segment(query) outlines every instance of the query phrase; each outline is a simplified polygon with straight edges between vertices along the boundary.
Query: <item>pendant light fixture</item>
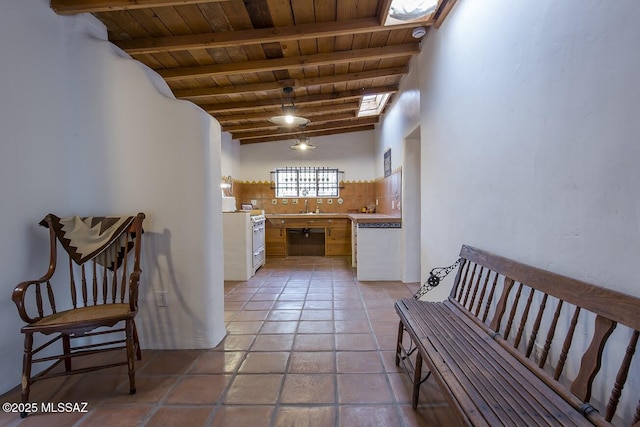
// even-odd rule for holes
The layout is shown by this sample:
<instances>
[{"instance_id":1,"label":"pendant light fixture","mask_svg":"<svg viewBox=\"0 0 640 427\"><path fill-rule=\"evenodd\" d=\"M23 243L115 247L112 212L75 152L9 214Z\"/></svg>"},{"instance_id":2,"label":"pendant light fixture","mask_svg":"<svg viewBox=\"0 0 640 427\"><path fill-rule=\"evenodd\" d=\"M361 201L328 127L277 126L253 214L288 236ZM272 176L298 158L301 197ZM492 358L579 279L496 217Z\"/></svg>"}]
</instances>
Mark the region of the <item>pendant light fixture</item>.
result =
<instances>
[{"instance_id":1,"label":"pendant light fixture","mask_svg":"<svg viewBox=\"0 0 640 427\"><path fill-rule=\"evenodd\" d=\"M277 116L271 117L269 120L270 122L280 126L299 126L306 125L311 120L301 117L295 115L296 108L292 99L293 89L292 87L284 87L283 90L285 97L282 106L282 114Z\"/></svg>"},{"instance_id":2,"label":"pendant light fixture","mask_svg":"<svg viewBox=\"0 0 640 427\"><path fill-rule=\"evenodd\" d=\"M311 143L309 137L304 135L304 128L305 128L304 124L301 128L301 132L300 136L296 139L296 143L290 146L290 149L300 151L306 151L311 150L317 147Z\"/></svg>"}]
</instances>

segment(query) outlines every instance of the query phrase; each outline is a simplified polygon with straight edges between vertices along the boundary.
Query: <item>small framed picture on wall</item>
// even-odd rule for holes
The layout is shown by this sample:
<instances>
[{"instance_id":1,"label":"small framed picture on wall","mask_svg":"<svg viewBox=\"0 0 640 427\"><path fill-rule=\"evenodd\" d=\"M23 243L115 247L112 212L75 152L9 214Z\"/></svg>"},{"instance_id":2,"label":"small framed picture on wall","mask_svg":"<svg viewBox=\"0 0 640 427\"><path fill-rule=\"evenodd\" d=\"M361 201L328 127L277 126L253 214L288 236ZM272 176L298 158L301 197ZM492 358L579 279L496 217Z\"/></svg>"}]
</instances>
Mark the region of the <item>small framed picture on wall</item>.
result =
<instances>
[{"instance_id":1,"label":"small framed picture on wall","mask_svg":"<svg viewBox=\"0 0 640 427\"><path fill-rule=\"evenodd\" d=\"M384 156L384 177L387 177L391 175L391 148L390 148L385 151Z\"/></svg>"}]
</instances>

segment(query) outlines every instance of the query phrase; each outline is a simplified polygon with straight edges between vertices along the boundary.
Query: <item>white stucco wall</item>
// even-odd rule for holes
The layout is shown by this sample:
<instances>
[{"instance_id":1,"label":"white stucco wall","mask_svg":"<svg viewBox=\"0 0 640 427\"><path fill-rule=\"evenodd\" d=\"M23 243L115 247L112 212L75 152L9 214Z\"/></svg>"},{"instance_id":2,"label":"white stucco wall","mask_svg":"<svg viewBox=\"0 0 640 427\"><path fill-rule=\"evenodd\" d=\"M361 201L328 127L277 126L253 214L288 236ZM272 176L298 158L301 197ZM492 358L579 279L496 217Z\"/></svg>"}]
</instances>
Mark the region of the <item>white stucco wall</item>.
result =
<instances>
[{"instance_id":1,"label":"white stucco wall","mask_svg":"<svg viewBox=\"0 0 640 427\"><path fill-rule=\"evenodd\" d=\"M640 146L636 141L640 131L640 87L637 83L640 59L637 43L640 38L640 4L632 1L605 3L594 1L538 2L536 6L496 0L484 4L463 1L456 5L444 25L428 38L421 54L423 253L426 263L440 265L455 258L461 243L466 242L543 267L639 296L633 265L640 252L640 202L636 188L640 178Z\"/></svg>"},{"instance_id":2,"label":"white stucco wall","mask_svg":"<svg viewBox=\"0 0 640 427\"><path fill-rule=\"evenodd\" d=\"M232 139L231 134L227 132L222 132L221 159L221 170L222 176L231 176L235 178L240 175L240 142Z\"/></svg>"},{"instance_id":3,"label":"white stucco wall","mask_svg":"<svg viewBox=\"0 0 640 427\"><path fill-rule=\"evenodd\" d=\"M419 282L421 278L421 265L420 234L416 232L420 227L420 94L419 87L420 65L417 58L413 58L410 65L410 72L401 79L400 90L393 98L391 103L387 108L376 131L375 159L374 163L376 177L384 177L384 153L391 148L391 169L395 170L402 166L402 215L401 272L402 282Z\"/></svg>"},{"instance_id":4,"label":"white stucco wall","mask_svg":"<svg viewBox=\"0 0 640 427\"><path fill-rule=\"evenodd\" d=\"M374 153L375 135L374 131L364 131L337 135L311 138L311 142L318 147L314 150L300 152L288 148L295 142L292 140L253 144L245 144L240 147L240 173L238 178L244 181L270 181L270 176L269 172L278 167L289 166L317 166L336 167L345 172L345 181L366 181L374 179Z\"/></svg>"},{"instance_id":5,"label":"white stucco wall","mask_svg":"<svg viewBox=\"0 0 640 427\"><path fill-rule=\"evenodd\" d=\"M58 17L50 10L47 1L27 2L12 1L0 3L0 54L13 60L3 62L0 84L0 132L2 136L0 166L1 220L7 226L0 229L0 281L5 284L5 291L0 294L0 315L3 322L0 356L0 393L19 383L22 351L21 321L10 298L12 289L19 281L41 276L47 264L46 231L36 224L46 213L92 215L145 212L148 216L144 226L141 300L138 326L142 348L205 348L215 346L224 335L222 263L221 226L219 178L221 174L221 132L217 122L191 104L173 99L160 78L140 64L127 58L104 39L103 25L89 15L78 17ZM168 308L155 307L154 291L168 291Z\"/></svg>"}]
</instances>

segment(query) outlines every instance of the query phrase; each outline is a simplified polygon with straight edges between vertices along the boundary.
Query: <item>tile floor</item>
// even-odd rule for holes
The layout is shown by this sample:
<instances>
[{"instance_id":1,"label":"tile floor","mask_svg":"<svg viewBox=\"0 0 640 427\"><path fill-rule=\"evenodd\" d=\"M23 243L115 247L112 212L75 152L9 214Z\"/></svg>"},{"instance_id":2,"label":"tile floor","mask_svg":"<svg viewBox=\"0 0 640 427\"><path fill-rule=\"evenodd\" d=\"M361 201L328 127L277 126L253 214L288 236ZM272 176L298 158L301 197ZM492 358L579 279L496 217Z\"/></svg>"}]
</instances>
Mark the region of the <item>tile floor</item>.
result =
<instances>
[{"instance_id":1,"label":"tile floor","mask_svg":"<svg viewBox=\"0 0 640 427\"><path fill-rule=\"evenodd\" d=\"M407 375L394 365L394 353L398 323L393 304L396 299L412 295L419 284L407 285L397 282L358 282L347 258L291 257L271 260L248 282L225 282L225 318L228 335L219 346L211 350L143 351L143 360L137 364L137 394L130 397L125 367L39 382L33 386L31 400L35 402L88 402L88 413L33 414L22 421L17 414L0 414L0 426L198 426L227 427L294 426L298 427L417 426L456 426L450 408L432 380L422 385L421 403L417 411L412 410L410 403L411 386ZM2 402L19 402L18 389L2 396Z\"/></svg>"}]
</instances>

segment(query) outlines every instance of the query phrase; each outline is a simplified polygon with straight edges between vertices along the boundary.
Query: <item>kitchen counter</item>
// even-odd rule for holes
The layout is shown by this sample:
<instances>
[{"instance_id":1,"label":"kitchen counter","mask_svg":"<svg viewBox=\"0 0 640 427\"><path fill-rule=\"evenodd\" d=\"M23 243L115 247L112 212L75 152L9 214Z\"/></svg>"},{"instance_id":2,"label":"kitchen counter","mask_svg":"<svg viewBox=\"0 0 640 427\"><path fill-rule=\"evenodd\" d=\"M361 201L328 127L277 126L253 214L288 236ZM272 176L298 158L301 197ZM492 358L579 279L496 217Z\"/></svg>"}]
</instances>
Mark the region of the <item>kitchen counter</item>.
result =
<instances>
[{"instance_id":1,"label":"kitchen counter","mask_svg":"<svg viewBox=\"0 0 640 427\"><path fill-rule=\"evenodd\" d=\"M306 213L308 214L302 213L296 214L295 212L290 214L267 214L265 215L267 219L304 219L317 218L315 217L326 219L349 219L356 223L401 223L401 218L400 217L383 214L373 213Z\"/></svg>"}]
</instances>

